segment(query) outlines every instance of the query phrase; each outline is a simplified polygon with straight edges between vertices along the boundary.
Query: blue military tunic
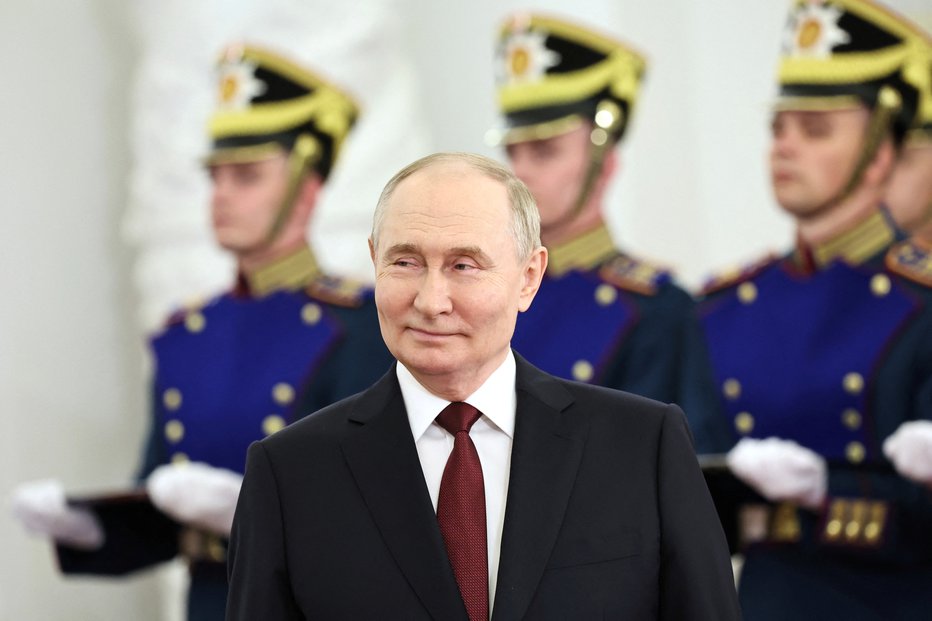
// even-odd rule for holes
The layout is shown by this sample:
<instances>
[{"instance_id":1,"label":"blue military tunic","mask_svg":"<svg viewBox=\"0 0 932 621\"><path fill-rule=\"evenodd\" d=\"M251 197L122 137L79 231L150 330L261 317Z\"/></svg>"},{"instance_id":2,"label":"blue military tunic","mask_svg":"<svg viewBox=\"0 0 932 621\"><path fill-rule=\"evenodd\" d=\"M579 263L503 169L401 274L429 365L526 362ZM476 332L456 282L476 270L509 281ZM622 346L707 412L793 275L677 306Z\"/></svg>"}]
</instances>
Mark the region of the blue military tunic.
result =
<instances>
[{"instance_id":1,"label":"blue military tunic","mask_svg":"<svg viewBox=\"0 0 932 621\"><path fill-rule=\"evenodd\" d=\"M243 473L248 444L271 434L297 418L365 388L388 370L392 360L381 338L371 289L320 274L310 250L306 248L242 279L238 288L201 306L178 313L152 342L155 365L152 426L138 477L142 482L157 466L170 462L196 461ZM226 596L225 540L174 525L141 526L128 534L118 515L111 518L99 511L108 538L104 548L90 554L59 547L63 571L81 573L125 573L172 557L181 552L191 560L192 579L189 600L189 619L223 619Z\"/></svg>"},{"instance_id":2,"label":"blue military tunic","mask_svg":"<svg viewBox=\"0 0 932 621\"><path fill-rule=\"evenodd\" d=\"M606 228L600 227L563 245L550 248L550 261L539 291L528 311L519 315L512 343L514 349L536 366L557 376L628 391L665 402L675 402L683 407L691 423L697 450L703 452L719 451L727 440L727 430L718 428L720 422L700 413L716 406L716 395L691 297L672 282L669 273L616 251Z\"/></svg>"},{"instance_id":3,"label":"blue military tunic","mask_svg":"<svg viewBox=\"0 0 932 621\"><path fill-rule=\"evenodd\" d=\"M788 504L769 506L769 530L748 548L739 590L747 619L828 617L833 618L924 618L932 604L928 586L932 578L932 502L922 488L896 475L881 452L882 442L904 421L932 417L932 267L928 252L911 241L900 241L885 212L879 210L848 231L820 247L800 249L783 258L766 260L738 277L711 284L699 308L720 393L722 414L732 429L732 439L777 437L795 441L825 457L829 468L828 497L820 512L805 511Z\"/></svg>"}]
</instances>

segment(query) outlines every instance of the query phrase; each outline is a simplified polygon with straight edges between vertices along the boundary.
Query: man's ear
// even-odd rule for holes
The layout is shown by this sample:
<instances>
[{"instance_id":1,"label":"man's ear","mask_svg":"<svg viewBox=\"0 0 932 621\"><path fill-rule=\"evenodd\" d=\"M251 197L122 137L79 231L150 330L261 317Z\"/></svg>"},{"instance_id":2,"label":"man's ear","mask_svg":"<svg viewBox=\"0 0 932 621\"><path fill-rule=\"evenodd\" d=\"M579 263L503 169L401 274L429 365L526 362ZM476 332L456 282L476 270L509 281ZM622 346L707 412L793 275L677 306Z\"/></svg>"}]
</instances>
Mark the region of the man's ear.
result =
<instances>
[{"instance_id":1,"label":"man's ear","mask_svg":"<svg viewBox=\"0 0 932 621\"><path fill-rule=\"evenodd\" d=\"M374 267L376 266L376 258L375 249L372 238L370 236L368 239L368 244L370 257Z\"/></svg>"},{"instance_id":2,"label":"man's ear","mask_svg":"<svg viewBox=\"0 0 932 621\"><path fill-rule=\"evenodd\" d=\"M892 137L888 135L879 146L870 164L864 172L865 181L870 185L875 186L885 185L892 176L899 153Z\"/></svg>"},{"instance_id":3,"label":"man's ear","mask_svg":"<svg viewBox=\"0 0 932 621\"><path fill-rule=\"evenodd\" d=\"M593 193L598 203L601 204L604 193L609 184L620 168L621 164L621 157L618 148L613 145L608 148L604 154L601 167Z\"/></svg>"},{"instance_id":4,"label":"man's ear","mask_svg":"<svg viewBox=\"0 0 932 621\"><path fill-rule=\"evenodd\" d=\"M302 182L300 190L296 198L295 211L300 210L309 219L315 208L324 182L317 171L311 171Z\"/></svg>"},{"instance_id":5,"label":"man's ear","mask_svg":"<svg viewBox=\"0 0 932 621\"><path fill-rule=\"evenodd\" d=\"M530 306L539 288L548 263L548 250L541 245L532 252L524 267L522 287L519 296L519 303L518 307L520 312L526 311Z\"/></svg>"}]
</instances>

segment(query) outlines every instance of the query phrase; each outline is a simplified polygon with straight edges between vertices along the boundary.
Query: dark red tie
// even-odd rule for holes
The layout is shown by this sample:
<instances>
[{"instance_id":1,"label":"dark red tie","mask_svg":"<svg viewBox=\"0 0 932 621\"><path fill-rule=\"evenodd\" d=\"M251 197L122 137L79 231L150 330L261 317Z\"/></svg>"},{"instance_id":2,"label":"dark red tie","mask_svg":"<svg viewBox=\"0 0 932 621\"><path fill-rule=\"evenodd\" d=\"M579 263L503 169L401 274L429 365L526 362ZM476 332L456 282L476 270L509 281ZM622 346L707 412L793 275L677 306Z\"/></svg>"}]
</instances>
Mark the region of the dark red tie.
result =
<instances>
[{"instance_id":1,"label":"dark red tie","mask_svg":"<svg viewBox=\"0 0 932 621\"><path fill-rule=\"evenodd\" d=\"M470 427L481 417L481 412L466 403L452 402L438 416L436 422L454 436L454 445L444 470L440 488L437 513L439 525L449 557L470 621L489 621L487 530L486 532L486 510L482 469L476 448L469 434Z\"/></svg>"}]
</instances>

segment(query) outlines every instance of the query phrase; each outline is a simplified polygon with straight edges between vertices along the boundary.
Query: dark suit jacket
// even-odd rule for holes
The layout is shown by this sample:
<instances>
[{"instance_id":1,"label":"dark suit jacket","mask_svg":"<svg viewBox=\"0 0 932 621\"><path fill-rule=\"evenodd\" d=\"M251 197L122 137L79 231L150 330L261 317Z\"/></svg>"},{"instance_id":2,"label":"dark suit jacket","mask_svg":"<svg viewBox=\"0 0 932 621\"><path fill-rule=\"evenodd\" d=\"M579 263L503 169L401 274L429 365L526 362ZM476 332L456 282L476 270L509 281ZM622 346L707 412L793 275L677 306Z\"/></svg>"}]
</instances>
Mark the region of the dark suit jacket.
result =
<instances>
[{"instance_id":1,"label":"dark suit jacket","mask_svg":"<svg viewBox=\"0 0 932 621\"><path fill-rule=\"evenodd\" d=\"M493 619L738 619L739 615L729 558L722 530L692 450L684 416L679 409L625 393L562 380L544 373L517 356L517 416ZM438 527L393 369L369 390L327 408L251 446L229 550L230 593L227 620L332 619L408 619L463 620L467 618Z\"/></svg>"}]
</instances>

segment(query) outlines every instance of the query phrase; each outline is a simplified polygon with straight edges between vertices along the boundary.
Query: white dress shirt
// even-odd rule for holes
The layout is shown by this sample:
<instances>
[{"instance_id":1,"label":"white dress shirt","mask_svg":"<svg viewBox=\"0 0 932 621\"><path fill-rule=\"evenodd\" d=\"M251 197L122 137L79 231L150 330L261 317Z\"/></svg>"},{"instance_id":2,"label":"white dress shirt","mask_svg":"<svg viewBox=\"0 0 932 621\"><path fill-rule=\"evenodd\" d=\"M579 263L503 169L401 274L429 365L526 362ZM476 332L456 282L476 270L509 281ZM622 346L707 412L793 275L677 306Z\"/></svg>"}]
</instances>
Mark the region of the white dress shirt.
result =
<instances>
[{"instance_id":1,"label":"white dress shirt","mask_svg":"<svg viewBox=\"0 0 932 621\"><path fill-rule=\"evenodd\" d=\"M515 386L516 366L513 354L510 349L505 359L480 388L464 400L483 414L471 428L470 436L476 447L482 467L486 504L488 559L489 563L489 609L491 613L496 587L516 413L516 393ZM400 362L396 365L397 375L423 472L433 506L436 512L442 475L453 446L454 437L434 421L439 414L451 402L429 393Z\"/></svg>"}]
</instances>

